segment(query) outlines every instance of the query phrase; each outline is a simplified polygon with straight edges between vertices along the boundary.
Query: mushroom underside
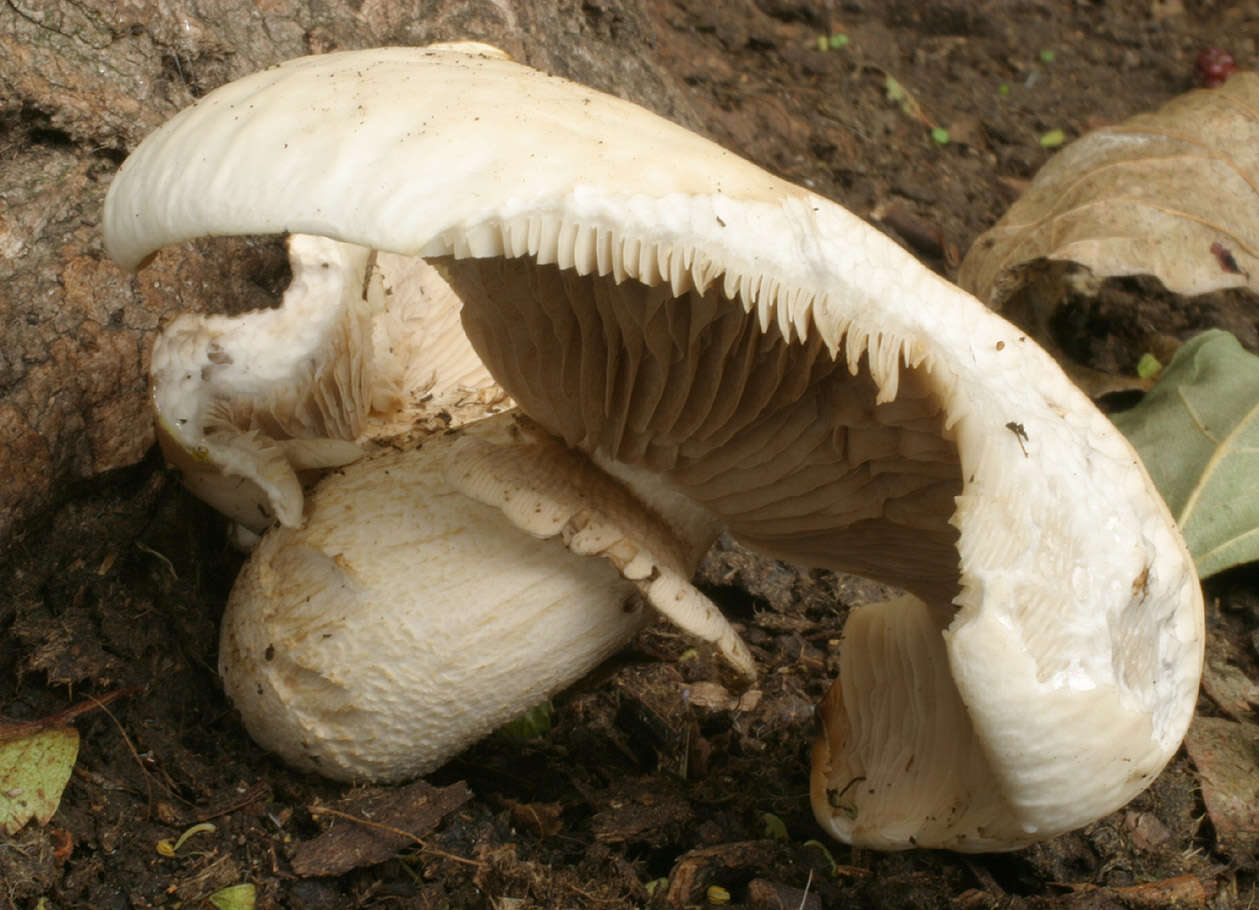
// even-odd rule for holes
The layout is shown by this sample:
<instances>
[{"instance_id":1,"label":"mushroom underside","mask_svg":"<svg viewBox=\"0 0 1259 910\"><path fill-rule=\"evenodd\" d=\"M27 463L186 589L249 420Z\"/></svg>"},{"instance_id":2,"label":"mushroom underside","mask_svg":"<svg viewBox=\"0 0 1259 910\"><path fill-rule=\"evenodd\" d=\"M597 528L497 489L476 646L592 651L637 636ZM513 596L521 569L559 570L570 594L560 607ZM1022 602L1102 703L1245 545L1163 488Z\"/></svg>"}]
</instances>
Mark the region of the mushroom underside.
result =
<instances>
[{"instance_id":1,"label":"mushroom underside","mask_svg":"<svg viewBox=\"0 0 1259 910\"><path fill-rule=\"evenodd\" d=\"M524 411L570 446L619 463L646 469L717 517L745 545L790 562L865 575L909 590L946 612L958 588L957 530L949 523L962 482L957 450L944 426L946 414L925 366L902 368L894 400L879 403L879 388L861 356L853 372L814 335L806 341L785 339L775 322L763 330L755 313L725 299L717 286L675 295L667 283L653 286L564 270L523 258L440 260L438 266L463 302L463 321L472 342L489 369Z\"/></svg>"}]
</instances>

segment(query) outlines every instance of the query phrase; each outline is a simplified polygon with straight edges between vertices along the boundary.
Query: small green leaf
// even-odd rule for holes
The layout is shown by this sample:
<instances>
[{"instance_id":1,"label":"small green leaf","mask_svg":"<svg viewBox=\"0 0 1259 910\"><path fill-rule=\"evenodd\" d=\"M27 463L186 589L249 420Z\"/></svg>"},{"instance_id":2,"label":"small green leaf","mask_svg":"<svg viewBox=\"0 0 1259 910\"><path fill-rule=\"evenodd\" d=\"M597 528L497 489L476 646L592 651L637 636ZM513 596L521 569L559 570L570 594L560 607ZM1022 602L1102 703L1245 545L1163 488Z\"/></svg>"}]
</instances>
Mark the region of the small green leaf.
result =
<instances>
[{"instance_id":1,"label":"small green leaf","mask_svg":"<svg viewBox=\"0 0 1259 910\"><path fill-rule=\"evenodd\" d=\"M1048 149L1060 147L1065 143L1066 139L1065 132L1061 129L1053 129L1043 134L1038 141L1041 147Z\"/></svg>"},{"instance_id":2,"label":"small green leaf","mask_svg":"<svg viewBox=\"0 0 1259 910\"><path fill-rule=\"evenodd\" d=\"M254 910L256 899L256 887L252 884L239 884L222 889L208 898L210 904L218 910Z\"/></svg>"},{"instance_id":3,"label":"small green leaf","mask_svg":"<svg viewBox=\"0 0 1259 910\"><path fill-rule=\"evenodd\" d=\"M1140 453L1151 476L1182 530L1201 578L1259 558L1259 438L1259 358L1247 352L1231 333L1212 329L1183 344L1139 405L1112 418Z\"/></svg>"},{"instance_id":4,"label":"small green leaf","mask_svg":"<svg viewBox=\"0 0 1259 910\"><path fill-rule=\"evenodd\" d=\"M552 730L553 706L549 700L534 706L512 721L499 728L499 734L508 739L517 742L523 742L540 737Z\"/></svg>"},{"instance_id":5,"label":"small green leaf","mask_svg":"<svg viewBox=\"0 0 1259 910\"><path fill-rule=\"evenodd\" d=\"M887 100L893 102L901 102L908 98L908 93L895 77L889 74L885 76L885 91Z\"/></svg>"},{"instance_id":6,"label":"small green leaf","mask_svg":"<svg viewBox=\"0 0 1259 910\"><path fill-rule=\"evenodd\" d=\"M829 36L829 48L832 50L839 50L847 46L849 42L849 37L843 33L836 33Z\"/></svg>"},{"instance_id":7,"label":"small green leaf","mask_svg":"<svg viewBox=\"0 0 1259 910\"><path fill-rule=\"evenodd\" d=\"M931 131L931 136L934 142L940 145L947 145L950 140L949 132L946 128L940 127L934 127Z\"/></svg>"},{"instance_id":8,"label":"small green leaf","mask_svg":"<svg viewBox=\"0 0 1259 910\"><path fill-rule=\"evenodd\" d=\"M1053 63L1055 59L1055 52L1051 49L1044 49L1038 55L1041 62L1046 64Z\"/></svg>"},{"instance_id":9,"label":"small green leaf","mask_svg":"<svg viewBox=\"0 0 1259 910\"><path fill-rule=\"evenodd\" d=\"M1163 364L1151 353L1147 352L1142 355L1137 364L1136 371L1139 378L1144 379L1149 379L1155 377L1163 368Z\"/></svg>"},{"instance_id":10,"label":"small green leaf","mask_svg":"<svg viewBox=\"0 0 1259 910\"><path fill-rule=\"evenodd\" d=\"M764 823L764 836L768 839L772 839L785 841L789 841L789 835L784 822L778 816L767 812L762 814L762 819Z\"/></svg>"},{"instance_id":11,"label":"small green leaf","mask_svg":"<svg viewBox=\"0 0 1259 910\"><path fill-rule=\"evenodd\" d=\"M998 85L997 90L998 94L1002 96L1008 96L1011 90L1008 83L1003 82Z\"/></svg>"},{"instance_id":12,"label":"small green leaf","mask_svg":"<svg viewBox=\"0 0 1259 910\"><path fill-rule=\"evenodd\" d=\"M74 727L60 727L40 731L8 741L0 739L0 831L12 836L33 818L43 825L55 814L77 758L79 735Z\"/></svg>"}]
</instances>

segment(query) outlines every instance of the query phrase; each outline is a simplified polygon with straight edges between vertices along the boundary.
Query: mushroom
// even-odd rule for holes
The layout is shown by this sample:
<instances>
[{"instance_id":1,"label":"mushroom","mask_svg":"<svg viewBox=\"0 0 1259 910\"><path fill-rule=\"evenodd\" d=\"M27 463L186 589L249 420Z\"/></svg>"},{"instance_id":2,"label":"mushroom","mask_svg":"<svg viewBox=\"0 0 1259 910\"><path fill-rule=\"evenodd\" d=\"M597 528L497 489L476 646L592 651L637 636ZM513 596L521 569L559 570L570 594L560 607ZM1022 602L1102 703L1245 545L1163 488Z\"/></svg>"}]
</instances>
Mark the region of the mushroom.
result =
<instances>
[{"instance_id":1,"label":"mushroom","mask_svg":"<svg viewBox=\"0 0 1259 910\"><path fill-rule=\"evenodd\" d=\"M1120 806L1148 784L1175 751L1192 716L1203 653L1202 597L1185 544L1131 447L1039 346L846 210L634 105L514 63L495 51L466 46L348 52L294 60L215 90L158 130L125 162L108 194L104 224L109 254L132 269L162 245L208 234L302 231L434 263L461 302L465 332L490 372L530 418L660 517L693 552L719 527L763 553L796 563L862 574L903 588L903 598L854 610L845 634L839 679L823 706L824 733L814 752L813 808L828 831L854 844L893 849L918 845L970 850L1011 849L1083 824ZM471 449L497 464L487 480L458 486L520 525L507 484L553 496L558 477L537 478L509 447L468 435Z\"/></svg>"}]
</instances>

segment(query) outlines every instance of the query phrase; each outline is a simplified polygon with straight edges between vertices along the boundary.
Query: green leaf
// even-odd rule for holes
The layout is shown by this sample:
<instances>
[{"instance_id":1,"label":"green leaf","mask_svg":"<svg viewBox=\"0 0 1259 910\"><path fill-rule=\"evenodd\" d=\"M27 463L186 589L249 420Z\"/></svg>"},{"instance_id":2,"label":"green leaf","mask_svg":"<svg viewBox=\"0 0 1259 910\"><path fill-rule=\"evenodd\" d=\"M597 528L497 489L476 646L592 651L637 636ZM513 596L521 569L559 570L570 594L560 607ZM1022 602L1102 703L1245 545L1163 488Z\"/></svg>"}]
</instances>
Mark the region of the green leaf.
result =
<instances>
[{"instance_id":1,"label":"green leaf","mask_svg":"<svg viewBox=\"0 0 1259 910\"><path fill-rule=\"evenodd\" d=\"M256 887L252 884L239 884L219 890L208 898L210 904L218 910L254 910L256 899Z\"/></svg>"},{"instance_id":2,"label":"green leaf","mask_svg":"<svg viewBox=\"0 0 1259 910\"><path fill-rule=\"evenodd\" d=\"M56 811L76 760L79 744L79 733L72 727L61 727L41 731L6 741L0 739L0 831L12 836L34 817L41 824L47 822Z\"/></svg>"},{"instance_id":3,"label":"green leaf","mask_svg":"<svg viewBox=\"0 0 1259 910\"><path fill-rule=\"evenodd\" d=\"M1150 474L1180 526L1202 579L1242 563L1259 560L1259 413L1259 358L1245 351L1232 333L1212 329L1182 345L1153 388L1136 407L1113 416L1114 422L1139 451Z\"/></svg>"},{"instance_id":4,"label":"green leaf","mask_svg":"<svg viewBox=\"0 0 1259 910\"><path fill-rule=\"evenodd\" d=\"M509 741L521 743L543 736L551 730L554 709L551 701L545 701L529 709L518 717L499 728L498 733Z\"/></svg>"}]
</instances>

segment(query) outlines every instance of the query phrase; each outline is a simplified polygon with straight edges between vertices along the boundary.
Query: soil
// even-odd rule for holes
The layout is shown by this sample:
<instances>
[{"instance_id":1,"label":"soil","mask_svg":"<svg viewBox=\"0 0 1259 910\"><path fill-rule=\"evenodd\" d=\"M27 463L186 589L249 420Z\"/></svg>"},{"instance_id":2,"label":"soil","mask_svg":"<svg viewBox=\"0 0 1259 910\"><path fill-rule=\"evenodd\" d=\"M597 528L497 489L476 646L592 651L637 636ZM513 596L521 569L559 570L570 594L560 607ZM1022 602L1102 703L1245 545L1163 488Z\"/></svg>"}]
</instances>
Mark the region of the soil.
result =
<instances>
[{"instance_id":1,"label":"soil","mask_svg":"<svg viewBox=\"0 0 1259 910\"><path fill-rule=\"evenodd\" d=\"M926 850L882 855L830 842L812 818L807 796L814 707L836 673L838 640L848 606L879 595L867 582L765 561L722 541L702 566L697 582L739 624L760 665L759 699L732 704L733 682L707 652L658 623L611 663L554 701L550 729L529 737L495 735L427 778L436 787L456 787L441 816L410 819L423 834L394 843L379 861L336 873L307 844L324 831L345 832L372 788L354 790L290 771L251 743L222 693L215 673L218 620L240 558L227 544L223 521L183 491L153 450L142 462L63 489L59 506L28 522L10 543L0 585L0 710L18 721L46 717L93 698L118 697L76 718L82 748L56 816L0 842L0 900L12 907L200 907L227 885L253 883L258 907L676 907L721 903L762 907L1070 907L1251 906L1256 899L1255 856L1220 840L1204 805L1197 772L1182 752L1132 805L1078 832L1015 853L968 856ZM1242 69L1255 68L1259 6L1198 0L867 2L645 0L643 14L655 54L690 89L686 101L715 140L879 223L945 277L1051 153L1040 137L1061 129L1067 139L1157 105L1194 86L1194 57L1207 44L1231 49ZM1057 320L1061 346L1097 369L1130 369L1150 334L1199 330L1154 293L1129 293L1130 303ZM1211 634L1252 681L1259 658L1259 576L1243 569L1210 583ZM250 259L258 287L274 293L281 265L265 250ZM1209 323L1256 327L1253 303L1242 300ZM582 5L583 27L615 30L598 2ZM889 78L902 85L917 106L888 100ZM170 856L157 846L205 822ZM931 127L948 129L947 145L933 140ZM1203 695L1203 715L1222 713Z\"/></svg>"}]
</instances>

